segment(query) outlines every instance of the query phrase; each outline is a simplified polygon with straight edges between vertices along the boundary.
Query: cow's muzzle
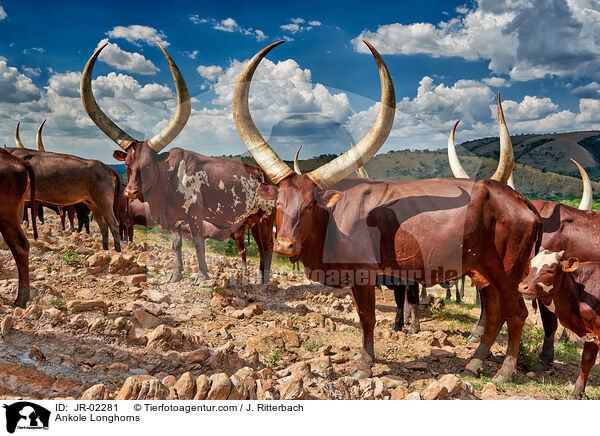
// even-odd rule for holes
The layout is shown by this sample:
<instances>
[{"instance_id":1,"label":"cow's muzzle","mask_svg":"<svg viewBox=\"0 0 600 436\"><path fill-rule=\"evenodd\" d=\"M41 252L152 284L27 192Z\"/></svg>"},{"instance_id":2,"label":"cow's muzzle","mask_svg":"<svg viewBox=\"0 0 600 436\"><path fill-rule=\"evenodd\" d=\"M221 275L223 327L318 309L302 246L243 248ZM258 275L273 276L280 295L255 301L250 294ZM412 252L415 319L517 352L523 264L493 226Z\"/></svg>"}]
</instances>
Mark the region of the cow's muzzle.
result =
<instances>
[{"instance_id":1,"label":"cow's muzzle","mask_svg":"<svg viewBox=\"0 0 600 436\"><path fill-rule=\"evenodd\" d=\"M532 285L528 283L522 281L519 285L518 289L519 291L522 295L524 299L531 300L535 299L537 296L537 290L538 286L536 285Z\"/></svg>"},{"instance_id":2,"label":"cow's muzzle","mask_svg":"<svg viewBox=\"0 0 600 436\"><path fill-rule=\"evenodd\" d=\"M300 245L295 238L278 237L275 242L274 247L274 251L281 255L288 257L298 256L300 253Z\"/></svg>"},{"instance_id":3,"label":"cow's muzzle","mask_svg":"<svg viewBox=\"0 0 600 436\"><path fill-rule=\"evenodd\" d=\"M141 201L141 194L139 189L132 187L131 188L129 185L125 188L124 192L124 196L130 199L140 199Z\"/></svg>"}]
</instances>

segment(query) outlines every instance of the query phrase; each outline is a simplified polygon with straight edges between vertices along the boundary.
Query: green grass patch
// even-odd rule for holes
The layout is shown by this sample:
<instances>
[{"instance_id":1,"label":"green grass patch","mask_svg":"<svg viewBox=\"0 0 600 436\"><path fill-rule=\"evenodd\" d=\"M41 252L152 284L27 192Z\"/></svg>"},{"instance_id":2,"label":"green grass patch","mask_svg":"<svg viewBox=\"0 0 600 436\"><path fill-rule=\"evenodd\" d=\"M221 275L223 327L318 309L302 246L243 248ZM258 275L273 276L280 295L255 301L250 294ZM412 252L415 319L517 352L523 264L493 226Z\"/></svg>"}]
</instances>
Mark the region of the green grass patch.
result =
<instances>
[{"instance_id":1,"label":"green grass patch","mask_svg":"<svg viewBox=\"0 0 600 436\"><path fill-rule=\"evenodd\" d=\"M50 300L50 304L55 308L60 310L64 310L66 307L66 303L59 299L55 298Z\"/></svg>"},{"instance_id":2,"label":"green grass patch","mask_svg":"<svg viewBox=\"0 0 600 436\"><path fill-rule=\"evenodd\" d=\"M302 345L306 350L311 352L315 352L323 346L325 344L320 340L306 340Z\"/></svg>"},{"instance_id":3,"label":"green grass patch","mask_svg":"<svg viewBox=\"0 0 600 436\"><path fill-rule=\"evenodd\" d=\"M84 257L79 255L75 252L65 247L64 252L63 258L62 258L64 262L71 266L74 266L79 267L84 265L85 259Z\"/></svg>"},{"instance_id":4,"label":"green grass patch","mask_svg":"<svg viewBox=\"0 0 600 436\"><path fill-rule=\"evenodd\" d=\"M266 363L274 367L276 367L280 365L281 354L280 350L277 349L276 348L266 360Z\"/></svg>"}]
</instances>

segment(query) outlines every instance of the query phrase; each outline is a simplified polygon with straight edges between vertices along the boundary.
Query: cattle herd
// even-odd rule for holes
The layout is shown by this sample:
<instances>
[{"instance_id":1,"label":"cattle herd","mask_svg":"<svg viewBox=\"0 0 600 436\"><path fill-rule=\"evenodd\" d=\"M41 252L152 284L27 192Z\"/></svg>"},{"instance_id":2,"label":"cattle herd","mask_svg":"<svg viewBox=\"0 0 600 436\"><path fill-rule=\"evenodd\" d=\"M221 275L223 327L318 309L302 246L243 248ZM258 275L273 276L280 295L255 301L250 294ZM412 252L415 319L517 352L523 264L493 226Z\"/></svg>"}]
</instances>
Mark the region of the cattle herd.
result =
<instances>
[{"instance_id":1,"label":"cattle herd","mask_svg":"<svg viewBox=\"0 0 600 436\"><path fill-rule=\"evenodd\" d=\"M514 189L512 171L515 159L499 95L497 102L500 143L499 164L491 179L470 179L461 165L454 145L455 123L448 140L449 163L455 177L409 181L379 181L369 179L363 166L385 143L394 122L396 99L391 76L378 51L366 41L379 69L381 96L377 117L371 130L345 153L304 175L295 160L294 170L281 160L260 134L250 114L248 100L252 78L261 60L283 40L258 51L240 74L233 93L232 114L238 133L257 165L231 159L209 157L178 147L162 152L184 127L191 113L191 101L183 76L165 49L158 44L169 65L177 91L177 110L169 124L149 140L135 140L119 127L99 108L92 91L93 67L104 46L99 47L87 63L81 77L81 97L85 111L98 128L120 147L112 156L126 165L127 181L125 186L115 170L99 161L44 150L41 124L37 133L36 150L26 147L19 138L19 123L15 132L16 147L0 149L0 231L18 266L18 290L14 305L25 308L30 295L29 272L29 243L21 226L29 208L33 235L37 239L37 218L43 219L42 206L53 209L74 228L74 215L89 233L89 212L101 230L103 249L109 248L109 229L117 252L121 250L121 240L133 241L133 225L164 228L171 233L174 258L170 281L182 280L182 238L190 239L196 252L198 285L209 279L210 272L206 260L205 237L220 240L232 237L238 246L246 276L245 233L251 231L260 253L259 282L269 283L273 251L304 267L306 278L330 287L351 289L362 332L362 345L356 379L371 377L374 359L375 287L382 284L393 290L398 308L394 330L402 329L405 295L411 305L413 331L418 330L419 285L431 286L468 276L477 289L483 306L475 337L481 341L463 371L477 377L502 326L506 323L508 335L506 355L494 381L509 382L516 371L520 340L528 313L524 299L539 307L545 333L539 369L551 368L554 358L554 339L558 321L585 341L580 373L573 395L581 398L600 343L600 214L591 211L591 183L584 169L576 161L584 182L584 193L579 209L548 201L529 200Z\"/></svg>"}]
</instances>

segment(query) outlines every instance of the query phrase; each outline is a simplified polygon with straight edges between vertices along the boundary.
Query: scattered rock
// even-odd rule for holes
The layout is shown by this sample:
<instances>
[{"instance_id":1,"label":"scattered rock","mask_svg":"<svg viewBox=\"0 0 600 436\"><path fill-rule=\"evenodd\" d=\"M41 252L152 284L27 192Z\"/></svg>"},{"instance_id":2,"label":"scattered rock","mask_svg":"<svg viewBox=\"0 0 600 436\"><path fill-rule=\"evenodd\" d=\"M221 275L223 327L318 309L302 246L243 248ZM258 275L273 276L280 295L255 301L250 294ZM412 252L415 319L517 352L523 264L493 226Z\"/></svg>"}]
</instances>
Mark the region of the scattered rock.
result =
<instances>
[{"instance_id":1,"label":"scattered rock","mask_svg":"<svg viewBox=\"0 0 600 436\"><path fill-rule=\"evenodd\" d=\"M418 371L426 371L428 368L427 363L422 361L412 361L407 363L405 367L408 369Z\"/></svg>"},{"instance_id":2,"label":"scattered rock","mask_svg":"<svg viewBox=\"0 0 600 436\"><path fill-rule=\"evenodd\" d=\"M304 389L303 382L302 378L291 376L279 385L278 388L281 400L301 400L306 399L307 393Z\"/></svg>"},{"instance_id":3,"label":"scattered rock","mask_svg":"<svg viewBox=\"0 0 600 436\"><path fill-rule=\"evenodd\" d=\"M421 394L418 392L413 392L409 394L403 399L408 400L421 400Z\"/></svg>"},{"instance_id":4,"label":"scattered rock","mask_svg":"<svg viewBox=\"0 0 600 436\"><path fill-rule=\"evenodd\" d=\"M217 373L210 377L211 382L211 386L209 391L206 397L206 400L226 400L230 393L232 388L232 384L229 378L226 373Z\"/></svg>"},{"instance_id":5,"label":"scattered rock","mask_svg":"<svg viewBox=\"0 0 600 436\"><path fill-rule=\"evenodd\" d=\"M196 378L196 392L193 399L196 400L204 400L210 389L211 385L211 380L204 374L201 375Z\"/></svg>"},{"instance_id":6,"label":"scattered rock","mask_svg":"<svg viewBox=\"0 0 600 436\"><path fill-rule=\"evenodd\" d=\"M190 400L194 398L195 393L196 389L196 385L195 381L190 372L185 372L179 379L173 387L177 395L177 399L184 400Z\"/></svg>"},{"instance_id":7,"label":"scattered rock","mask_svg":"<svg viewBox=\"0 0 600 436\"><path fill-rule=\"evenodd\" d=\"M447 390L449 395L452 396L457 395L460 391L462 387L462 381L458 375L452 374L446 374L439 379L439 383L441 383Z\"/></svg>"},{"instance_id":8,"label":"scattered rock","mask_svg":"<svg viewBox=\"0 0 600 436\"><path fill-rule=\"evenodd\" d=\"M149 329L154 328L161 324L161 320L157 317L149 312L143 309L137 309L133 311L133 315L136 320L140 325L143 329Z\"/></svg>"},{"instance_id":9,"label":"scattered rock","mask_svg":"<svg viewBox=\"0 0 600 436\"><path fill-rule=\"evenodd\" d=\"M169 392L168 388L161 383L157 378L147 375L135 375L127 378L116 397L117 400L163 400L167 399Z\"/></svg>"},{"instance_id":10,"label":"scattered rock","mask_svg":"<svg viewBox=\"0 0 600 436\"><path fill-rule=\"evenodd\" d=\"M109 304L102 300L89 300L88 301L76 300L71 301L67 304L67 308L70 313L77 313L81 312L98 310L107 311Z\"/></svg>"},{"instance_id":11,"label":"scattered rock","mask_svg":"<svg viewBox=\"0 0 600 436\"><path fill-rule=\"evenodd\" d=\"M81 397L81 400L109 400L109 391L106 385L102 384L96 384L84 391Z\"/></svg>"},{"instance_id":12,"label":"scattered rock","mask_svg":"<svg viewBox=\"0 0 600 436\"><path fill-rule=\"evenodd\" d=\"M2 320L0 324L0 331L3 338L4 338L10 333L12 329L14 324L14 320L12 316L10 315L6 315Z\"/></svg>"},{"instance_id":13,"label":"scattered rock","mask_svg":"<svg viewBox=\"0 0 600 436\"><path fill-rule=\"evenodd\" d=\"M445 399L448 395L448 391L446 387L438 381L434 381L423 391L422 395L423 399L428 400L436 400Z\"/></svg>"}]
</instances>

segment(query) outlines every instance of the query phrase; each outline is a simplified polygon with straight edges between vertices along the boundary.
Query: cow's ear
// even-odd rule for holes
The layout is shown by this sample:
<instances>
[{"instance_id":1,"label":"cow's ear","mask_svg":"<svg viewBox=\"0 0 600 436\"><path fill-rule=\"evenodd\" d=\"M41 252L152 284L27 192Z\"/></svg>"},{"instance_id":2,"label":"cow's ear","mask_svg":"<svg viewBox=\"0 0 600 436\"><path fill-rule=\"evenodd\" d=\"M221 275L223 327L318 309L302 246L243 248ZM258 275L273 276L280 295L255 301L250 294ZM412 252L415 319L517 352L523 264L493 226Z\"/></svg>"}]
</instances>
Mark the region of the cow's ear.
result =
<instances>
[{"instance_id":1,"label":"cow's ear","mask_svg":"<svg viewBox=\"0 0 600 436\"><path fill-rule=\"evenodd\" d=\"M317 194L316 202L326 208L330 208L334 207L341 198L343 194L339 191L333 190L326 190Z\"/></svg>"},{"instance_id":2,"label":"cow's ear","mask_svg":"<svg viewBox=\"0 0 600 436\"><path fill-rule=\"evenodd\" d=\"M113 153L113 158L119 161L125 161L127 154L126 152L119 150L115 150Z\"/></svg>"},{"instance_id":3,"label":"cow's ear","mask_svg":"<svg viewBox=\"0 0 600 436\"><path fill-rule=\"evenodd\" d=\"M257 194L264 199L273 201L277 199L277 189L275 186L262 183L261 183L258 188L257 190Z\"/></svg>"},{"instance_id":4,"label":"cow's ear","mask_svg":"<svg viewBox=\"0 0 600 436\"><path fill-rule=\"evenodd\" d=\"M567 272L572 272L578 269L579 263L578 259L572 257L562 262L561 263L561 267L562 271Z\"/></svg>"},{"instance_id":5,"label":"cow's ear","mask_svg":"<svg viewBox=\"0 0 600 436\"><path fill-rule=\"evenodd\" d=\"M158 161L163 162L165 162L169 157L169 152L165 152L158 154L158 158L157 156Z\"/></svg>"}]
</instances>

